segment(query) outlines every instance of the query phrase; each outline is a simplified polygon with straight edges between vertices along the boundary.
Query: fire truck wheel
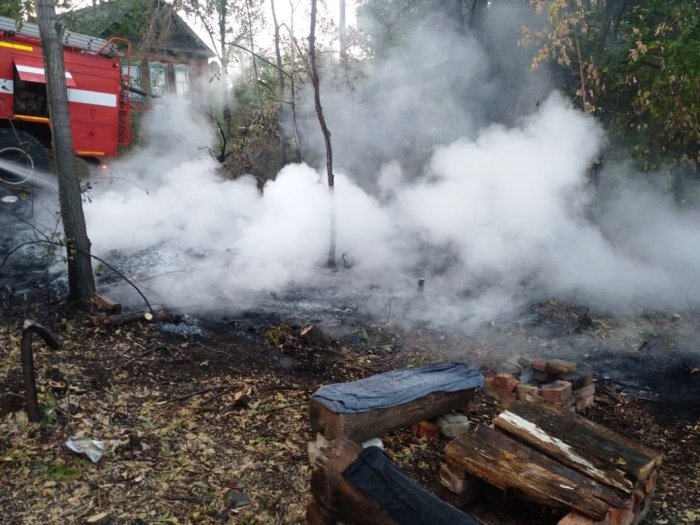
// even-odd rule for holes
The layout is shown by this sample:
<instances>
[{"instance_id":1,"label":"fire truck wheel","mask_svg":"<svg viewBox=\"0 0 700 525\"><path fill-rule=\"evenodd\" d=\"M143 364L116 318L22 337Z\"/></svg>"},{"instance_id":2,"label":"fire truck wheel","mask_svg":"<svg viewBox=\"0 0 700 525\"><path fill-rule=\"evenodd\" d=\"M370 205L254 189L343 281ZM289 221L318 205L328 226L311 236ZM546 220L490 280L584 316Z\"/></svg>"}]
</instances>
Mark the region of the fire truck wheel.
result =
<instances>
[{"instance_id":1,"label":"fire truck wheel","mask_svg":"<svg viewBox=\"0 0 700 525\"><path fill-rule=\"evenodd\" d=\"M46 151L42 144L33 136L21 130L5 129L0 129L0 181L13 185L19 185L28 181L35 170L49 171L49 159Z\"/></svg>"}]
</instances>

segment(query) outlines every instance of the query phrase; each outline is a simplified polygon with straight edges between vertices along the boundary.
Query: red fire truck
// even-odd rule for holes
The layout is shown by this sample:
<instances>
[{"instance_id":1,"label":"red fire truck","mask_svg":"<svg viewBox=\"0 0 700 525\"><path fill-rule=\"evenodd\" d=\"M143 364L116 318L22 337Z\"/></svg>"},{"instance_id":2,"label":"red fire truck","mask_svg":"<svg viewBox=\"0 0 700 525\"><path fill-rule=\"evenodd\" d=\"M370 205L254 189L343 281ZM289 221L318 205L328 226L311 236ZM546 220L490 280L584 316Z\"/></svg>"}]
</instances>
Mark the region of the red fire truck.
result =
<instances>
[{"instance_id":1,"label":"red fire truck","mask_svg":"<svg viewBox=\"0 0 700 525\"><path fill-rule=\"evenodd\" d=\"M130 143L130 107L128 98L129 78L123 75L117 45L125 49L129 60L130 47L124 39L104 40L90 36L67 32L63 36L66 85L74 150L76 155L90 161L117 156L118 146ZM51 130L47 104L46 80L38 26L27 22L18 27L13 19L0 16L0 177L6 182L23 182L24 176L11 175L1 167L7 161L18 163L30 171L34 169L49 170L47 150L51 145Z\"/></svg>"}]
</instances>

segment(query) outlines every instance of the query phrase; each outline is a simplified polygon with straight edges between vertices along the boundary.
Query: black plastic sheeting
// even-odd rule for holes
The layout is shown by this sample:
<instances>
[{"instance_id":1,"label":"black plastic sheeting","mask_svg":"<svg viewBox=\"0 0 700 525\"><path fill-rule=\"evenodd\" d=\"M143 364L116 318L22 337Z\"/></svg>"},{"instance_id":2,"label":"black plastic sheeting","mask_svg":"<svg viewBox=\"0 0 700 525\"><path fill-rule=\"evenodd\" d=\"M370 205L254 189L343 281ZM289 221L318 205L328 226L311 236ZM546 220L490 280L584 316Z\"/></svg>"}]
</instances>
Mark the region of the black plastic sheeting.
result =
<instances>
[{"instance_id":1,"label":"black plastic sheeting","mask_svg":"<svg viewBox=\"0 0 700 525\"><path fill-rule=\"evenodd\" d=\"M462 363L453 362L419 368L396 370L348 383L340 383L322 386L311 396L336 413L347 414L360 413L375 409L389 408L413 401L435 392L455 392L468 389L483 388L483 377L480 372Z\"/></svg>"},{"instance_id":2,"label":"black plastic sheeting","mask_svg":"<svg viewBox=\"0 0 700 525\"><path fill-rule=\"evenodd\" d=\"M367 496L378 503L399 525L480 525L477 521L421 487L398 469L378 447L369 447L362 450L357 459L342 472L343 477Z\"/></svg>"}]
</instances>

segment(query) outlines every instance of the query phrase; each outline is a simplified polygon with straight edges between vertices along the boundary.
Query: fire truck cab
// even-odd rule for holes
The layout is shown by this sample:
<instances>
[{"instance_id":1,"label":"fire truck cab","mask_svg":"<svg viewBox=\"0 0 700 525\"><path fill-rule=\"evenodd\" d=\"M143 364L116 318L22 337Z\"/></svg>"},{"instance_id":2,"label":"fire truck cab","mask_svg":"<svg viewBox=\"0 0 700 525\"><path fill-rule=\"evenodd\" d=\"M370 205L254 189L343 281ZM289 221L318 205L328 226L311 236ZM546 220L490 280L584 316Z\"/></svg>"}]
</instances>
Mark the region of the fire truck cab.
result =
<instances>
[{"instance_id":1,"label":"fire truck cab","mask_svg":"<svg viewBox=\"0 0 700 525\"><path fill-rule=\"evenodd\" d=\"M114 42L66 31L63 38L65 73L73 146L77 156L90 160L117 156L119 145L127 145L130 141L130 107L128 97L129 78L122 75L120 59ZM51 125L48 113L45 72L38 26L27 22L18 27L13 19L0 16L0 161L13 161L32 169L48 170L49 166L47 151L51 146ZM0 166L0 178L9 179L2 176L2 166ZM16 181L16 177L9 177L10 181ZM128 47L129 42L121 41Z\"/></svg>"}]
</instances>

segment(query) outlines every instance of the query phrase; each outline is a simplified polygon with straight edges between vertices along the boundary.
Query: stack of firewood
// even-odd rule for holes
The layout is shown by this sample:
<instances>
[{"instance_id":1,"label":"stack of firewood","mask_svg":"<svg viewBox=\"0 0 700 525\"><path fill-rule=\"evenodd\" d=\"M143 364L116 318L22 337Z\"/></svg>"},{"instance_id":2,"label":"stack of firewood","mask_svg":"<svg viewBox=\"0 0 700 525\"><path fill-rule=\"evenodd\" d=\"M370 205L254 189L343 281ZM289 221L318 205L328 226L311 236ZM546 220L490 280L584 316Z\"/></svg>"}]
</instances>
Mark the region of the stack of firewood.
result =
<instances>
[{"instance_id":1,"label":"stack of firewood","mask_svg":"<svg viewBox=\"0 0 700 525\"><path fill-rule=\"evenodd\" d=\"M647 512L655 487L657 472L662 459L661 455L635 442L560 407L542 404L515 403L493 420L493 428L481 425L471 434L464 434L448 445L445 450L447 463L441 467L441 482L449 500L460 507L477 497L478 480L506 492L518 493L524 499L554 510L561 518L559 525L631 525L639 523Z\"/></svg>"}]
</instances>

